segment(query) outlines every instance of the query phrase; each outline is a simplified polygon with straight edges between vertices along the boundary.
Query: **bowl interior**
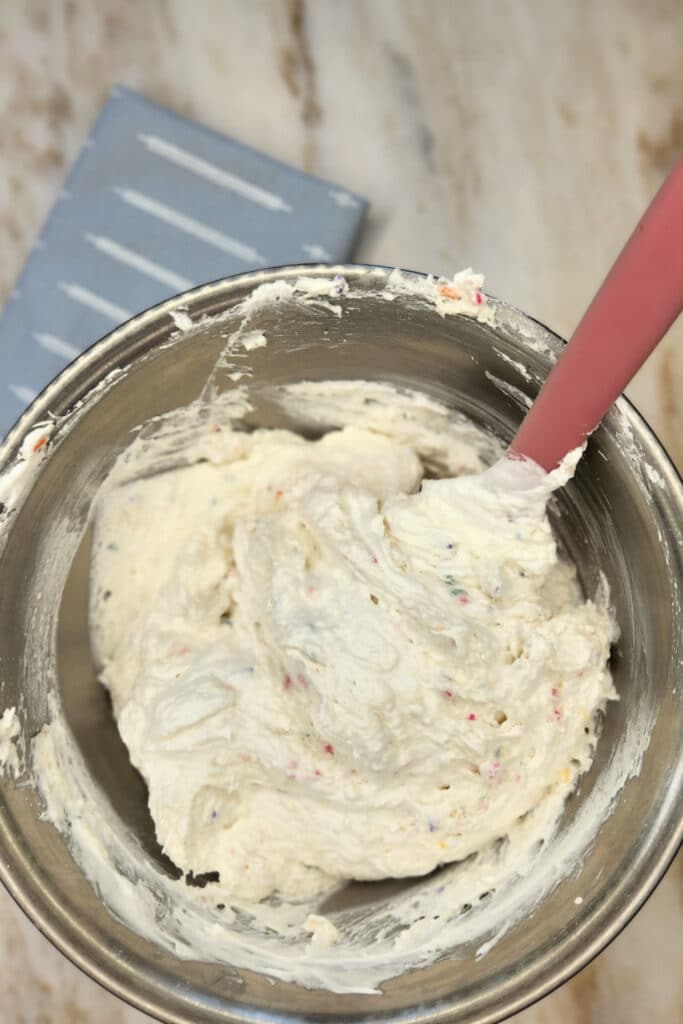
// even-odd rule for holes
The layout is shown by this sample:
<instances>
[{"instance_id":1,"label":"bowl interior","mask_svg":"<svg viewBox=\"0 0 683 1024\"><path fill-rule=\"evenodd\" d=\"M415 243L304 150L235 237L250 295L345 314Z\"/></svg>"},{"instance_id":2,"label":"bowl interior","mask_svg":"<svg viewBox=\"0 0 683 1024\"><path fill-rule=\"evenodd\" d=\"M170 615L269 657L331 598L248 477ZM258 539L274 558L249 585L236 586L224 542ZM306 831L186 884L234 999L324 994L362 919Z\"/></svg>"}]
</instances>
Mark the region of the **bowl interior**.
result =
<instances>
[{"instance_id":1,"label":"bowl interior","mask_svg":"<svg viewBox=\"0 0 683 1024\"><path fill-rule=\"evenodd\" d=\"M535 913L511 928L483 957L476 958L478 943L462 943L455 956L387 981L378 995L334 995L210 963L179 959L153 946L109 915L53 827L39 820L40 801L31 788L2 787L0 843L8 867L6 881L43 930L94 976L147 1010L178 1020L250 1019L260 1009L343 1020L412 1012L411 1020L436 1019L448 1009L451 1020L488 1020L520 1006L558 982L601 948L638 906L672 854L680 828L683 787L679 757L683 736L680 677L681 615L678 588L683 575L680 481L638 416L622 402L593 437L574 481L558 495L553 516L560 541L576 564L588 596L595 592L601 573L607 578L621 633L612 665L620 701L609 706L594 764L567 805L560 832L575 849L575 868L545 897ZM107 695L97 683L86 627L90 538L86 520L98 486L139 423L197 398L224 345L230 321L211 322L173 340L168 304L94 349L52 391L49 407L59 416L113 366L131 367L94 401L85 405L73 430L56 431L54 448L24 504L12 520L0 558L0 706L20 705L26 745L48 718L47 691L53 685L61 696L65 717L89 771L108 798L111 808L163 874L176 870L159 849L147 807L145 784L132 768L114 723ZM248 425L303 427L268 398L267 387L300 380L349 379L378 380L420 389L509 440L524 411L523 395L533 396L550 363L538 346L556 347L556 340L539 326L498 304L496 328L462 317L441 319L427 303L402 298L389 302L375 292L375 278L360 270L349 274L355 285L339 319L319 309L282 304L259 313L249 327L266 332L268 347L246 355L252 370ZM188 299L192 316L229 309L250 286L229 281ZM417 881L349 885L338 906L378 906ZM602 786L616 795L596 835L584 834L581 810Z\"/></svg>"}]
</instances>

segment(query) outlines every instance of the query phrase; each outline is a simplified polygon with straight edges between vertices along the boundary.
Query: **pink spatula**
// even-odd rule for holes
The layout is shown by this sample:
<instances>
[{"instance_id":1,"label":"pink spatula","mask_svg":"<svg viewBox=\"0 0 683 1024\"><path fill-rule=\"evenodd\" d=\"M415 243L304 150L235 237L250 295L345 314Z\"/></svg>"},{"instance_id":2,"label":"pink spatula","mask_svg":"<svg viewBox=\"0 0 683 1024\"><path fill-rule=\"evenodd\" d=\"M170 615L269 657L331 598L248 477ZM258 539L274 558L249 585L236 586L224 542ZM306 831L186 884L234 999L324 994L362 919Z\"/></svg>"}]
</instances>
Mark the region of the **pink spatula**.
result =
<instances>
[{"instance_id":1,"label":"pink spatula","mask_svg":"<svg viewBox=\"0 0 683 1024\"><path fill-rule=\"evenodd\" d=\"M683 309L683 158L680 158L635 229L590 305L522 423L510 447L510 455L530 459L547 471L554 469L566 454L580 445L593 430Z\"/></svg>"}]
</instances>

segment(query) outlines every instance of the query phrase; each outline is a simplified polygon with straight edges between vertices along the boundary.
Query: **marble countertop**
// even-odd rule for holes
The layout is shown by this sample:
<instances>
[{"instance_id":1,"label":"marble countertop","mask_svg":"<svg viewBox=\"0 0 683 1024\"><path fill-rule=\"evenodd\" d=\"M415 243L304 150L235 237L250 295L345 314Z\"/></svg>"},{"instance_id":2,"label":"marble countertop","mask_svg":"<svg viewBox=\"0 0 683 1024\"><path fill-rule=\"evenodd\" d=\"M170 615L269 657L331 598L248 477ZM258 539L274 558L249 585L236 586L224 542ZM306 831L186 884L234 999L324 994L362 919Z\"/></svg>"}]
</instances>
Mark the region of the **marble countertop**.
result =
<instances>
[{"instance_id":1,"label":"marble countertop","mask_svg":"<svg viewBox=\"0 0 683 1024\"><path fill-rule=\"evenodd\" d=\"M337 181L368 197L372 207L357 259L448 274L468 264L485 271L489 288L567 335L649 198L683 147L683 7L678 0L548 4L540 0L486 0L476 5L440 0L255 0L249 4L232 0L147 0L2 0L0 7L0 250L0 301L6 297L104 98L115 83L125 83L166 105L303 169ZM647 905L608 950L566 986L515 1018L522 1024L674 1022L683 1006L683 860L680 856ZM30 924L4 892L0 893L0 1019L11 1024L139 1024L149 1018L125 1006L71 966ZM633 382L629 392L679 465L683 465L683 322L671 331Z\"/></svg>"}]
</instances>

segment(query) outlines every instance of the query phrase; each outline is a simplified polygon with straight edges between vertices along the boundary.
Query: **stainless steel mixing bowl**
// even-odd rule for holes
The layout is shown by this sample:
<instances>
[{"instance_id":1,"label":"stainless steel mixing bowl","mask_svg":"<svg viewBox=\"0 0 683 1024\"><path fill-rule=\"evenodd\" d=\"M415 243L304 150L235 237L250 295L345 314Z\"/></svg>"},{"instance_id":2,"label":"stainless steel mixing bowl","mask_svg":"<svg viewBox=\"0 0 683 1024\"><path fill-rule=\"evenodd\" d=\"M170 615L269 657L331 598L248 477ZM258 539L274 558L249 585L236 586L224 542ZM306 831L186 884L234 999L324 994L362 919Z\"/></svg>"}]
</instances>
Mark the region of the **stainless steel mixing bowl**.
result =
<instances>
[{"instance_id":1,"label":"stainless steel mixing bowl","mask_svg":"<svg viewBox=\"0 0 683 1024\"><path fill-rule=\"evenodd\" d=\"M542 905L476 960L473 948L386 982L383 994L338 996L203 962L180 960L142 939L112 917L88 883L53 826L40 820L41 804L32 787L3 783L0 804L0 873L4 883L39 928L76 964L127 1001L167 1021L319 1020L491 1021L500 1019L547 993L594 957L630 919L667 869L683 834L683 636L680 592L683 575L683 490L680 479L647 425L623 399L594 435L574 481L559 495L558 529L589 593L601 569L608 579L621 631L613 668L621 700L610 705L594 765L567 806L560 834L570 836L578 811L607 775L617 749L640 737L644 753L639 773L628 780L592 842L578 850L575 867L543 900ZM72 429L56 428L50 452L22 506L0 530L0 709L19 704L25 745L48 718L46 692L52 684L60 693L66 718L90 772L107 795L112 808L163 871L140 779L129 765L102 688L96 683L86 627L87 544L80 540L94 493L134 428L145 419L196 399L224 343L225 327L209 321L197 331L178 335L171 314L184 307L193 319L228 311L256 285L301 274L301 268L285 268L219 281L161 305L123 325L83 355L38 397L0 448L0 470L13 459L24 433L50 413L60 417L85 399ZM343 273L353 287L341 318L285 302L258 313L250 326L267 332L269 346L249 355L254 370L252 423L281 426L284 414L257 394L261 385L306 379L353 378L388 381L419 388L509 438L523 413L518 393L534 394L560 341L540 324L494 299L495 328L465 317L441 318L428 301L403 296L389 303L376 294L386 275L379 267L308 268L307 274ZM350 896L356 900L392 899L367 885ZM34 585L47 565L51 582L38 597ZM93 395L97 384L117 367L126 370Z\"/></svg>"}]
</instances>

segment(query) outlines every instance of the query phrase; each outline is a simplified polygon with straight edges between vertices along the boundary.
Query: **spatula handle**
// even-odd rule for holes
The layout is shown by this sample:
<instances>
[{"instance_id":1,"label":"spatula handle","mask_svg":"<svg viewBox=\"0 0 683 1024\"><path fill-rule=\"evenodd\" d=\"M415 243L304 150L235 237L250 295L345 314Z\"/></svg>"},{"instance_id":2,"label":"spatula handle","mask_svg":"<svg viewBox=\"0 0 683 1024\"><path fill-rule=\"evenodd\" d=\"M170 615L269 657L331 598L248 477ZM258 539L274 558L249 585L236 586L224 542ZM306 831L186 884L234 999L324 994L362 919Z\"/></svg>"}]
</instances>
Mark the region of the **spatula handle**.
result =
<instances>
[{"instance_id":1,"label":"spatula handle","mask_svg":"<svg viewBox=\"0 0 683 1024\"><path fill-rule=\"evenodd\" d=\"M680 158L635 229L590 305L521 425L511 445L511 453L531 459L548 471L556 467L566 453L580 445L596 426L683 309L683 158Z\"/></svg>"}]
</instances>

